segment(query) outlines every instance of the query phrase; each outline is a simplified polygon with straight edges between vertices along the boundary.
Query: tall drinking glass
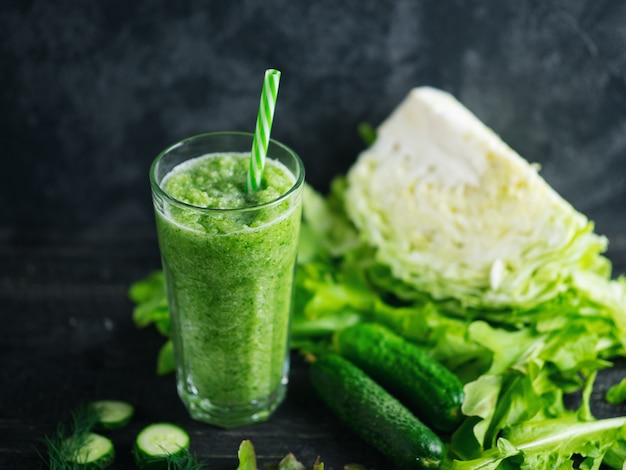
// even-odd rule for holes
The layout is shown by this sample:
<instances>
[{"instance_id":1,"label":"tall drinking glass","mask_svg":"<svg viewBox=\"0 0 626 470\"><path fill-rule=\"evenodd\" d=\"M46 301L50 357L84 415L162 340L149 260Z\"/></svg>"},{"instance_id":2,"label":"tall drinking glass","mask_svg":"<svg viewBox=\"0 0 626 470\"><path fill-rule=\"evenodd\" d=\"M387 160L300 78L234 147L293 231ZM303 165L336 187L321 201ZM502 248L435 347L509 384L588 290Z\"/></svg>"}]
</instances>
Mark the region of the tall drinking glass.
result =
<instances>
[{"instance_id":1,"label":"tall drinking glass","mask_svg":"<svg viewBox=\"0 0 626 470\"><path fill-rule=\"evenodd\" d=\"M286 393L289 368L289 327L292 304L292 291L301 213L304 167L298 155L287 147L273 140L269 143L262 189L253 193L246 192L246 178L253 138L253 134L228 132L199 135L179 142L160 153L151 166L150 177L158 237L169 305L176 365L178 394L194 419L229 428L267 419L282 401Z\"/></svg>"}]
</instances>

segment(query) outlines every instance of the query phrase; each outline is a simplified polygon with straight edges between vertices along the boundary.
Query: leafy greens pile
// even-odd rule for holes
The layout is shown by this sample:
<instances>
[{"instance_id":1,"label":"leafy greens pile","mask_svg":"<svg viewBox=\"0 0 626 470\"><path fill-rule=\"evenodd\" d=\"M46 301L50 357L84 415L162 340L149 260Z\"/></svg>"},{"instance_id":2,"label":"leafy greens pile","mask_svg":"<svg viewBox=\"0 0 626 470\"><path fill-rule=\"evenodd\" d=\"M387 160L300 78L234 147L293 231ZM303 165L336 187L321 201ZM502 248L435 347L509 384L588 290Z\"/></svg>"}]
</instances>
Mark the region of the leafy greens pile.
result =
<instances>
[{"instance_id":1,"label":"leafy greens pile","mask_svg":"<svg viewBox=\"0 0 626 470\"><path fill-rule=\"evenodd\" d=\"M454 99L436 90L417 88L378 130L376 142L365 150L346 176L337 176L325 197L306 185L296 281L296 301L292 326L292 348L309 353L328 348L333 332L359 321L376 321L424 347L465 382L466 398L462 411L467 419L449 439L449 457L444 466L452 469L573 468L573 455L582 461L579 468L599 468L601 463L621 470L626 456L626 417L595 420L589 403L597 372L612 365L611 360L626 356L626 277L612 278L610 262L603 255L607 240L593 233L593 224L559 197L535 171ZM169 322L161 272L131 286L131 298L138 304L133 315L138 326L154 323L164 335L169 335ZM169 341L159 356L159 371L164 374L174 368ZM579 391L582 403L576 411L565 407L565 395ZM615 385L611 396L624 398L624 385Z\"/></svg>"}]
</instances>

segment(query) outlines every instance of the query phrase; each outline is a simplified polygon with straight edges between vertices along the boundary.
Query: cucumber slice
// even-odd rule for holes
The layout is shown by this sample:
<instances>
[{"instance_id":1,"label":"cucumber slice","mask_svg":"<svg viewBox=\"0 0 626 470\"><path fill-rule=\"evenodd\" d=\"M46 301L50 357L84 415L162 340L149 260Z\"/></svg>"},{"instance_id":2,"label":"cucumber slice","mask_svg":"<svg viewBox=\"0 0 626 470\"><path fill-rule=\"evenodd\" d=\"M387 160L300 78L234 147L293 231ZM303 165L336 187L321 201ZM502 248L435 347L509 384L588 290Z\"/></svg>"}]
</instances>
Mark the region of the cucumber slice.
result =
<instances>
[{"instance_id":1,"label":"cucumber slice","mask_svg":"<svg viewBox=\"0 0 626 470\"><path fill-rule=\"evenodd\" d=\"M163 422L152 424L144 428L137 436L135 443L135 461L140 468L157 467L161 466L170 457L187 454L190 443L190 439L188 433L177 425Z\"/></svg>"},{"instance_id":2,"label":"cucumber slice","mask_svg":"<svg viewBox=\"0 0 626 470\"><path fill-rule=\"evenodd\" d=\"M88 433L85 435L77 435L69 437L63 442L62 453L65 459L68 463L80 465L83 468L91 470L100 470L105 468L113 463L115 455L114 447L112 441L106 437L95 433Z\"/></svg>"},{"instance_id":3,"label":"cucumber slice","mask_svg":"<svg viewBox=\"0 0 626 470\"><path fill-rule=\"evenodd\" d=\"M109 430L118 429L125 426L131 419L134 414L134 407L128 403L123 401L109 400L101 400L93 402L89 405L95 410L98 420L97 426L100 428Z\"/></svg>"}]
</instances>

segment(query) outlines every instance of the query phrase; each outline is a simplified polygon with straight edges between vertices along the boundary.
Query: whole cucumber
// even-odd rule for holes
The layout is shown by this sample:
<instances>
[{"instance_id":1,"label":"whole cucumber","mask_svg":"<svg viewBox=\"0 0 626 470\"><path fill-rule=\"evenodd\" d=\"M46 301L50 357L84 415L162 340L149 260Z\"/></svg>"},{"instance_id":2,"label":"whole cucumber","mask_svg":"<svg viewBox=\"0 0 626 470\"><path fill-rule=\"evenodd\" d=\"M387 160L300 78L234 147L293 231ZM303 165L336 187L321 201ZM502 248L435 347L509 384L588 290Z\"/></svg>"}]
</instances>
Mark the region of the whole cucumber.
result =
<instances>
[{"instance_id":1,"label":"whole cucumber","mask_svg":"<svg viewBox=\"0 0 626 470\"><path fill-rule=\"evenodd\" d=\"M336 416L366 442L388 457L398 469L438 469L445 453L444 445L440 438L429 428L417 418L403 405L365 373L349 361L333 353L326 353L315 360L310 367L310 378L314 388L322 400Z\"/></svg>"},{"instance_id":2,"label":"whole cucumber","mask_svg":"<svg viewBox=\"0 0 626 470\"><path fill-rule=\"evenodd\" d=\"M462 418L461 408L464 398L463 383L450 370L434 359L423 349L399 336L384 326L374 323L359 323L339 331L334 339L339 354L351 361L403 402L421 419L434 429L445 432L451 432L459 425Z\"/></svg>"}]
</instances>

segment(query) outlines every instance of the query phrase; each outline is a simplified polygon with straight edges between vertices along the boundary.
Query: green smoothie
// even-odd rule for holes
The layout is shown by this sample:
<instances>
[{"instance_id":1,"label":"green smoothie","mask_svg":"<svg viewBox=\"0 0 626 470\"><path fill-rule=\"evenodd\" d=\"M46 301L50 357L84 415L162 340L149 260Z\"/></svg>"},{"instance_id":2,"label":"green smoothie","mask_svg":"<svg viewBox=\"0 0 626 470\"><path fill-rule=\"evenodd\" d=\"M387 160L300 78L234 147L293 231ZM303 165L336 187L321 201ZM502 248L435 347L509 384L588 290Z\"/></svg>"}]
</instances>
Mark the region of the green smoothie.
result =
<instances>
[{"instance_id":1,"label":"green smoothie","mask_svg":"<svg viewBox=\"0 0 626 470\"><path fill-rule=\"evenodd\" d=\"M156 210L157 229L167 287L177 368L178 391L193 417L225 427L231 427L266 418L284 397L288 371L288 340L295 258L301 214L301 194L290 194L297 178L284 165L269 159L265 165L263 189L250 194L245 189L250 153L216 153L190 159L174 167L160 182L161 189L172 199Z\"/></svg>"}]
</instances>

